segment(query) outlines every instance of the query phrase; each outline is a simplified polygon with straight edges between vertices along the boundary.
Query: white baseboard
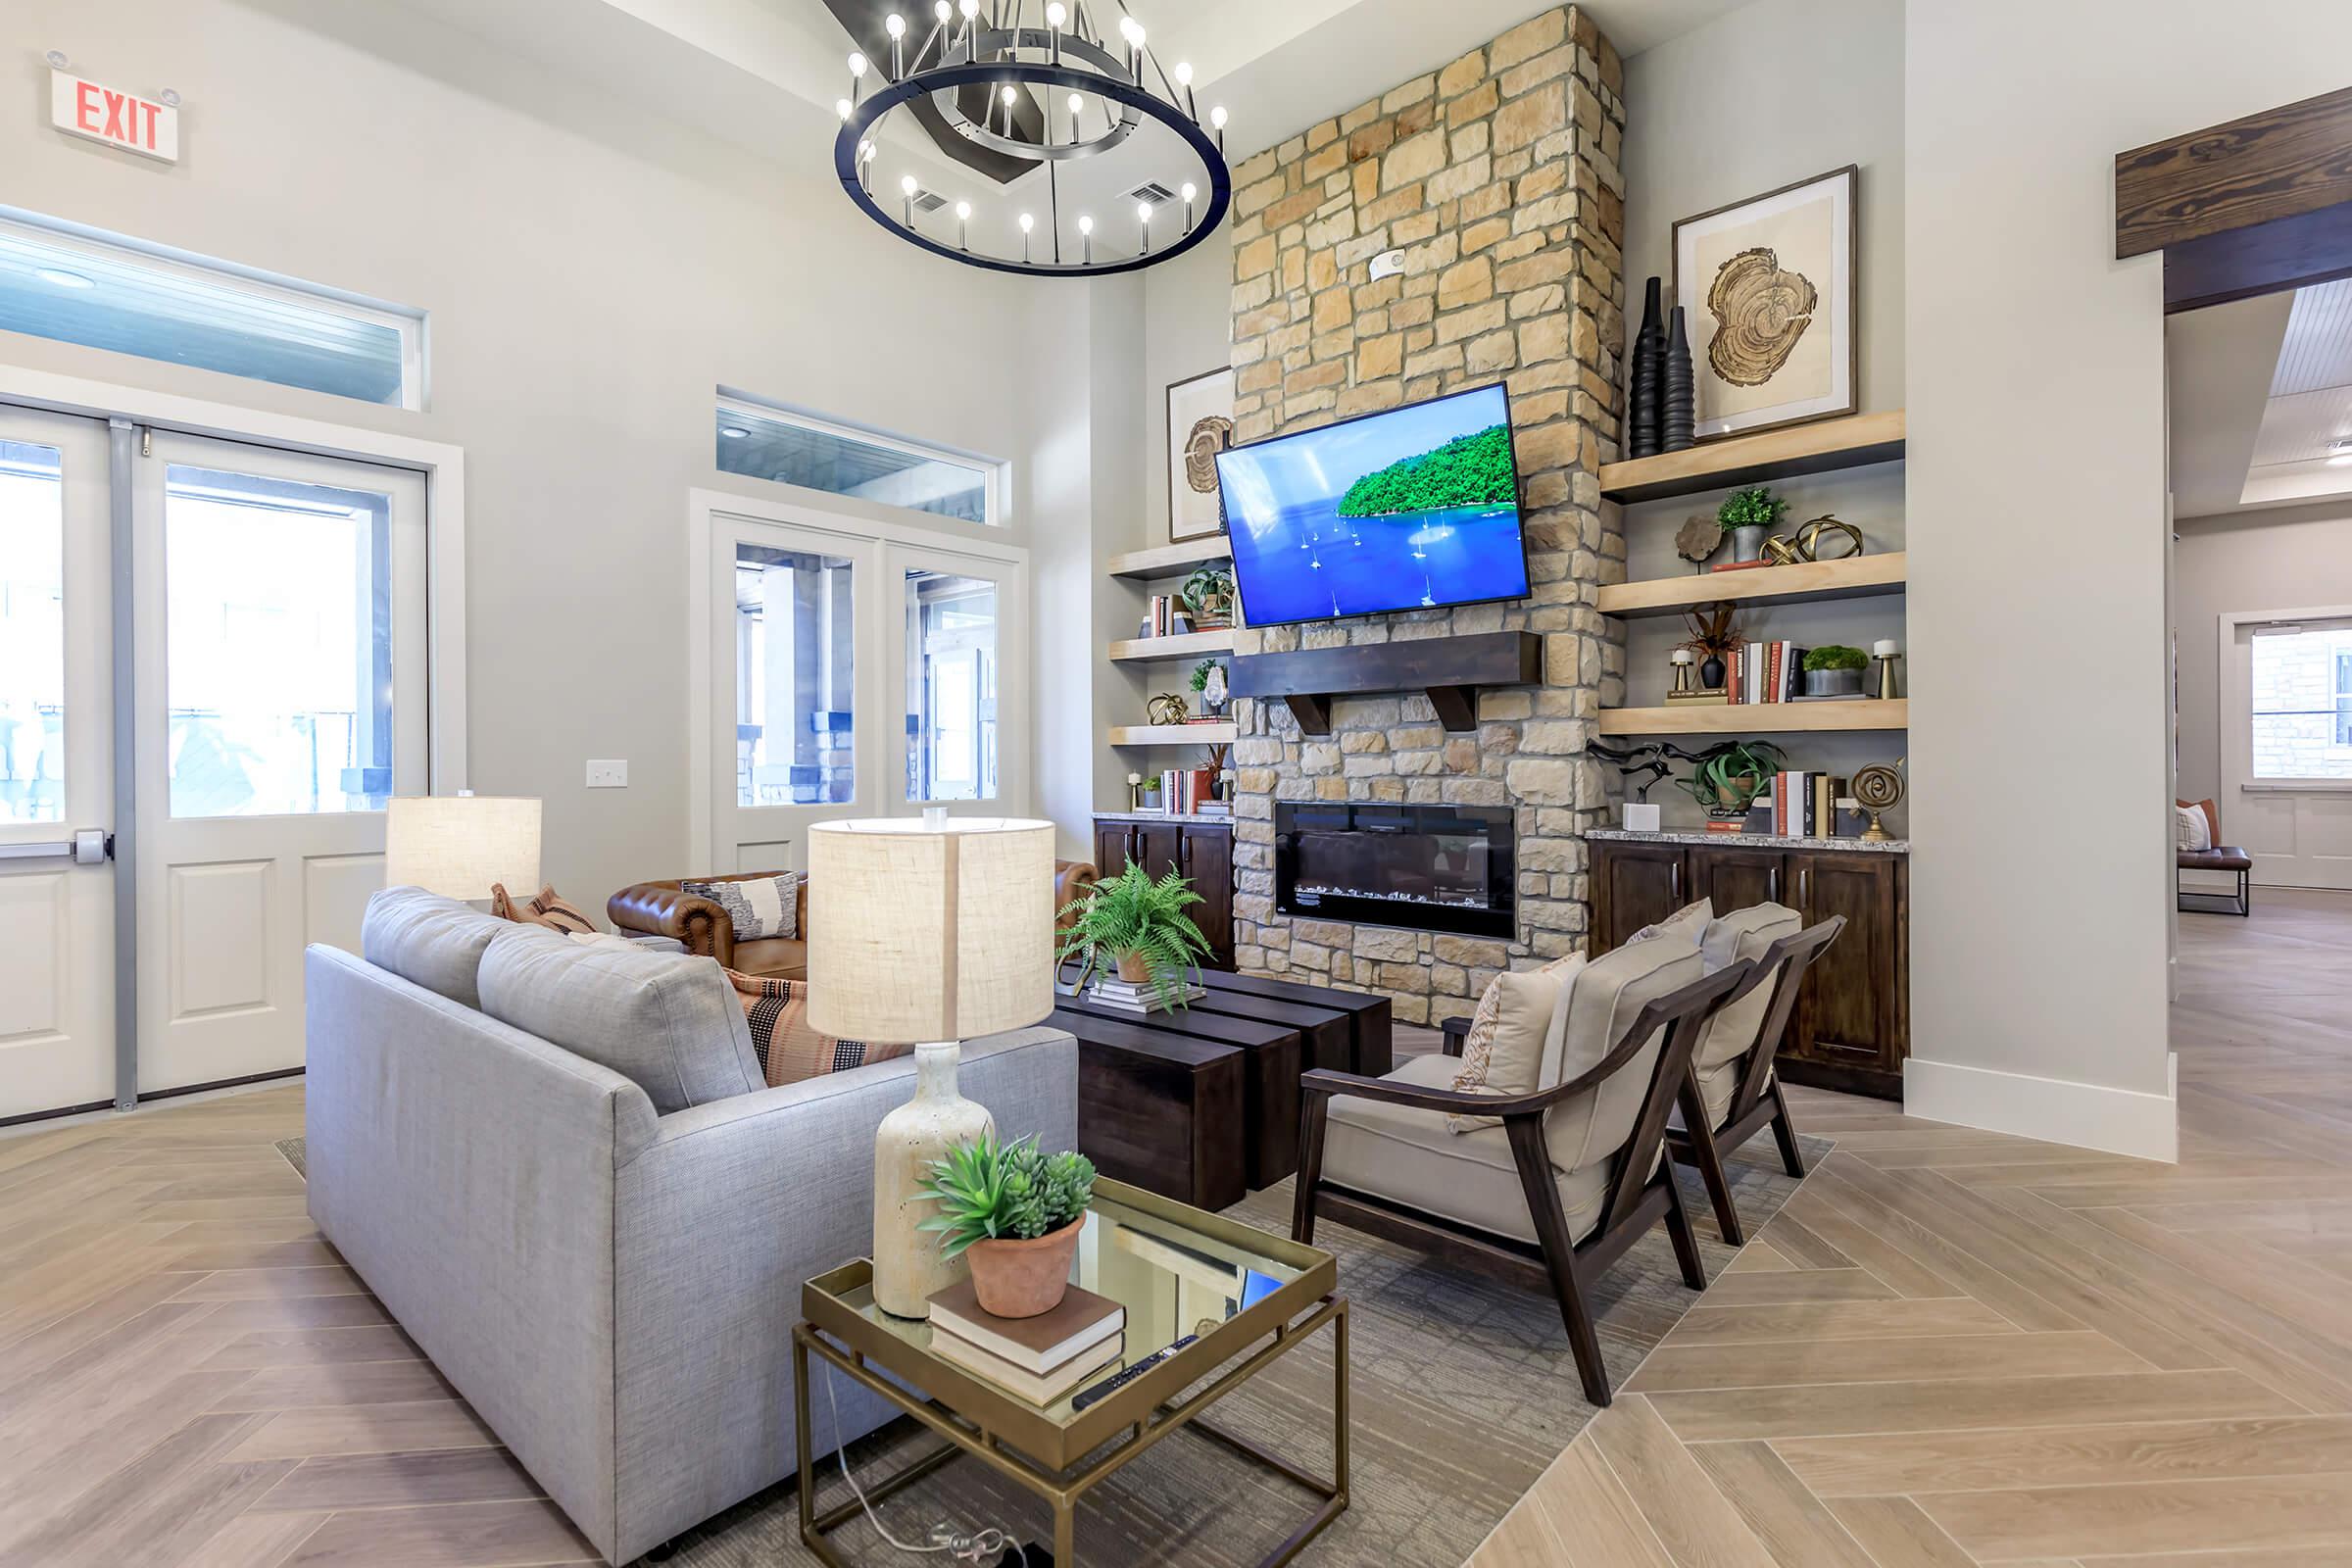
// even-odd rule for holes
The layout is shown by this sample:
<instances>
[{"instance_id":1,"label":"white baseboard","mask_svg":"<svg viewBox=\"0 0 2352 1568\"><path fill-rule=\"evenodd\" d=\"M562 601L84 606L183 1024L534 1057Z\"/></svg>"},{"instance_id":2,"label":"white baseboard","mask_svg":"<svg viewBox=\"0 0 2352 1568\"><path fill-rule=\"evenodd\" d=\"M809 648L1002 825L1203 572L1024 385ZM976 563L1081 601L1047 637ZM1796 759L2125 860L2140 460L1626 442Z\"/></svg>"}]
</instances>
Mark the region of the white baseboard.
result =
<instances>
[{"instance_id":1,"label":"white baseboard","mask_svg":"<svg viewBox=\"0 0 2352 1568\"><path fill-rule=\"evenodd\" d=\"M2178 1162L2177 1055L2168 1054L2168 1089L2160 1095L1916 1058L1906 1062L1904 1110L1911 1116L2165 1162Z\"/></svg>"}]
</instances>

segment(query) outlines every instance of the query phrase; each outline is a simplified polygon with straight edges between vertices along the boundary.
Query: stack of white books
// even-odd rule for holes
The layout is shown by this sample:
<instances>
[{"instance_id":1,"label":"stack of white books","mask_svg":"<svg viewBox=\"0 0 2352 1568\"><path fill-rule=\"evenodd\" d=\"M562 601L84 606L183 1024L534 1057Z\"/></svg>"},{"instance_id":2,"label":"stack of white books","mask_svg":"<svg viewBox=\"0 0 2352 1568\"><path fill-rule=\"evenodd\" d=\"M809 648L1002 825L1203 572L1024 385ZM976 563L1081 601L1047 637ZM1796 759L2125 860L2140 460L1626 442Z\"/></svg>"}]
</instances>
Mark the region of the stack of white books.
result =
<instances>
[{"instance_id":1,"label":"stack of white books","mask_svg":"<svg viewBox=\"0 0 2352 1568\"><path fill-rule=\"evenodd\" d=\"M968 1278L931 1297L932 1351L1038 1404L1050 1404L1069 1394L1091 1375L1118 1360L1123 1350L1124 1307L1073 1284L1059 1304L1040 1316L1022 1319L1002 1319L982 1309Z\"/></svg>"},{"instance_id":2,"label":"stack of white books","mask_svg":"<svg viewBox=\"0 0 2352 1568\"><path fill-rule=\"evenodd\" d=\"M1157 988L1150 982L1129 982L1112 975L1098 975L1089 982L1086 998L1101 1005L1141 1014L1168 1010ZM1188 1004L1206 996L1205 987L1189 979L1176 991L1183 1003Z\"/></svg>"}]
</instances>

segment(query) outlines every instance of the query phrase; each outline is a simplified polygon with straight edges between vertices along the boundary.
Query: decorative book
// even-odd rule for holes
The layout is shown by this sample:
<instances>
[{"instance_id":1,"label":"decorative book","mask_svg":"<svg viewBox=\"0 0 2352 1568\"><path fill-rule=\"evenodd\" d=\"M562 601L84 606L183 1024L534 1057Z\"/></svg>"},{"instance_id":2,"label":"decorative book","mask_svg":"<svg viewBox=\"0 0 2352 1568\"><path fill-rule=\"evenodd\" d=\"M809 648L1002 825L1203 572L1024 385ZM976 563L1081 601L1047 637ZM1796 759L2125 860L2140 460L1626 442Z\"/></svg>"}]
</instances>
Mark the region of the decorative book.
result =
<instances>
[{"instance_id":1,"label":"decorative book","mask_svg":"<svg viewBox=\"0 0 2352 1568\"><path fill-rule=\"evenodd\" d=\"M1105 1007L1142 1014L1170 1010L1164 1005L1157 990L1149 983L1126 982L1114 976L1097 975L1089 983L1085 993L1086 1000ZM1206 996L1206 989L1198 982L1188 982L1177 992L1183 1003L1188 1004Z\"/></svg>"},{"instance_id":2,"label":"decorative book","mask_svg":"<svg viewBox=\"0 0 2352 1568\"><path fill-rule=\"evenodd\" d=\"M1123 1332L1091 1346L1049 1373L1034 1374L955 1335L936 1332L936 1310L932 1350L942 1358L985 1378L1029 1402L1043 1406L1054 1403L1122 1357L1124 1342Z\"/></svg>"},{"instance_id":3,"label":"decorative book","mask_svg":"<svg viewBox=\"0 0 2352 1568\"><path fill-rule=\"evenodd\" d=\"M967 1278L930 1297L930 1321L934 1329L934 1349L941 1330L1021 1370L1040 1377L1124 1330L1125 1307L1073 1284L1057 1306L1036 1317L1004 1319L980 1308L972 1282Z\"/></svg>"}]
</instances>

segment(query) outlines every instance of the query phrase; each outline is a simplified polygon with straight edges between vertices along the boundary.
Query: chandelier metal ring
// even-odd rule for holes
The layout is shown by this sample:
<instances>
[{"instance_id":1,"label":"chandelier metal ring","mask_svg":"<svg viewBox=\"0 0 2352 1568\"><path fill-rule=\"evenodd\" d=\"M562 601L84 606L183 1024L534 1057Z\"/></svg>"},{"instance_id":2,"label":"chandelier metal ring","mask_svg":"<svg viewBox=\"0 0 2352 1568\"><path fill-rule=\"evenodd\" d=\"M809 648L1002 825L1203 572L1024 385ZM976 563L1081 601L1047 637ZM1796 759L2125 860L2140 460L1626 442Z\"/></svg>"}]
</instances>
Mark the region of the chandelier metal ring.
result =
<instances>
[{"instance_id":1,"label":"chandelier metal ring","mask_svg":"<svg viewBox=\"0 0 2352 1568\"><path fill-rule=\"evenodd\" d=\"M876 87L841 122L835 144L836 173L847 195L874 221L910 243L949 259L988 270L1034 276L1101 276L1144 269L1182 255L1208 237L1224 220L1233 196L1231 173L1217 141L1187 113L1127 78L1125 69L1103 56L1116 74L1041 61L1004 60L932 66ZM1192 226L1172 242L1139 254L1107 257L1094 262L1009 259L937 240L890 213L859 175L859 153L880 121L892 111L918 98L981 84L994 90L1008 84L1027 84L1055 91L1078 91L1120 104L1123 122L1140 114L1159 122L1185 141L1201 163L1206 183L1205 202ZM1000 149L1024 158L1047 157L1047 149L1014 140ZM1077 41L1066 32L1058 40L1063 53L1078 54ZM1111 144L1102 139L1073 145L1100 152ZM1038 29L1005 29L1004 37L1038 34Z\"/></svg>"},{"instance_id":2,"label":"chandelier metal ring","mask_svg":"<svg viewBox=\"0 0 2352 1568\"><path fill-rule=\"evenodd\" d=\"M1014 158L1060 162L1081 160L1108 151L1124 142L1142 122L1135 108L1122 104L1119 116L1106 131L1091 139L1060 143L1030 143L1006 136L971 121L956 103L954 93L935 98L935 109L965 140ZM1046 51L1057 46L1062 54L1074 56L1094 67L1106 79L1124 79L1127 72L1106 49L1068 33L1056 37L1044 28L981 29L978 46L983 55L1026 48Z\"/></svg>"}]
</instances>

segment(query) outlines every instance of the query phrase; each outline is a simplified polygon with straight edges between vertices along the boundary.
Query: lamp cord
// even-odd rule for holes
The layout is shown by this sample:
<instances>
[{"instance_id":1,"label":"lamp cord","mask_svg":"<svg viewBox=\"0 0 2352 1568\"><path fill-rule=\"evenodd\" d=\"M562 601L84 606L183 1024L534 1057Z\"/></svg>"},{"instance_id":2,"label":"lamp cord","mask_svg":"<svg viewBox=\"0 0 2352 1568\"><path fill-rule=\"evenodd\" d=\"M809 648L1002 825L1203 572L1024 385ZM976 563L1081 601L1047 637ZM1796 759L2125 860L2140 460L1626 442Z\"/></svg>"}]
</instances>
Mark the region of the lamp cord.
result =
<instances>
[{"instance_id":1,"label":"lamp cord","mask_svg":"<svg viewBox=\"0 0 2352 1568\"><path fill-rule=\"evenodd\" d=\"M1009 1547L1017 1555L1021 1568L1030 1568L1025 1547L998 1526L986 1526L974 1534L964 1534L944 1521L932 1526L930 1544L916 1545L898 1540L882 1523L849 1465L831 1365L823 1364L825 1391L837 1440L836 1458L843 1476L874 1530L890 1546L909 1555L948 1553L956 1561L978 1565Z\"/></svg>"}]
</instances>

